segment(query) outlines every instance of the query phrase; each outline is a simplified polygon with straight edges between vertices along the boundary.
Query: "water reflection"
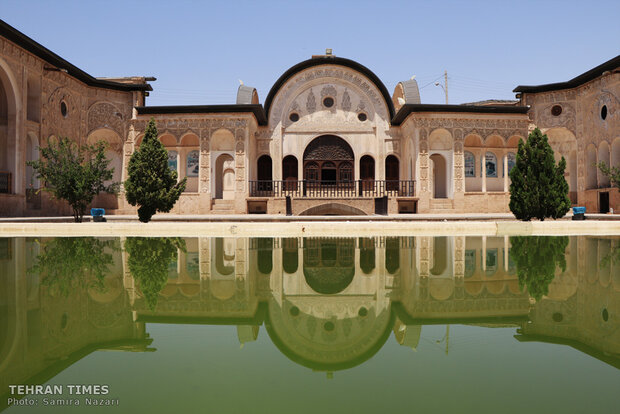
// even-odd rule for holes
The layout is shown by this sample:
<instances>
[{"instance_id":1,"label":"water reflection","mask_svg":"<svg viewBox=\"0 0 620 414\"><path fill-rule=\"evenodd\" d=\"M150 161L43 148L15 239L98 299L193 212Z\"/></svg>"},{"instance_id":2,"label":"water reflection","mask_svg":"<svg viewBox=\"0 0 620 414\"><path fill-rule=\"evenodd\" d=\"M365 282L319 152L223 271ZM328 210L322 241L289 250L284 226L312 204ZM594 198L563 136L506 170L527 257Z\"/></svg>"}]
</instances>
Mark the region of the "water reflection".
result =
<instances>
[{"instance_id":1,"label":"water reflection","mask_svg":"<svg viewBox=\"0 0 620 414\"><path fill-rule=\"evenodd\" d=\"M124 244L124 248L127 255L127 264L129 272L137 284L149 308L153 310L156 306L160 293L167 284L169 279L173 280L177 279L177 251L186 252L185 244L184 240L177 238L146 238L130 237L125 240Z\"/></svg>"},{"instance_id":2,"label":"water reflection","mask_svg":"<svg viewBox=\"0 0 620 414\"><path fill-rule=\"evenodd\" d=\"M6 390L8 384L42 382L97 349L147 351L151 342L144 323L225 324L237 326L237 336L242 345L256 340L263 326L272 343L291 360L314 370L332 371L354 367L371 358L393 334L397 343L416 349L424 325L465 323L489 326L514 326L517 340L566 343L620 369L620 261L616 259L620 248L619 238L570 237L545 238L525 237L377 237L373 238L134 238L107 240L89 238L43 239L0 239L0 388Z\"/></svg>"}]
</instances>

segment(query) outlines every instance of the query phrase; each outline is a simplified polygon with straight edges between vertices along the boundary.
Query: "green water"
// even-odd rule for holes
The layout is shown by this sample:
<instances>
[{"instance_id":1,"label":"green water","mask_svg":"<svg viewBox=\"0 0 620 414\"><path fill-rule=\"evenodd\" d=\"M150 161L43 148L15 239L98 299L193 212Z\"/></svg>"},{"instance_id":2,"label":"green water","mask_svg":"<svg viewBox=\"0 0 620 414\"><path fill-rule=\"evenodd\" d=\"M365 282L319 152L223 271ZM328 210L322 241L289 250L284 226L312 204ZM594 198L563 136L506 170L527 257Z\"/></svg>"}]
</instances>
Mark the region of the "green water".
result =
<instances>
[{"instance_id":1,"label":"green water","mask_svg":"<svg viewBox=\"0 0 620 414\"><path fill-rule=\"evenodd\" d=\"M620 237L586 237L451 237L299 238L48 238L0 238L0 411L30 413L103 412L324 413L428 412L487 413L612 413L620 406ZM20 395L16 385L57 385L61 395ZM104 395L77 395L69 391L88 385L103 385ZM7 405L12 398L32 405ZM114 405L101 407L88 405L90 401Z\"/></svg>"}]
</instances>

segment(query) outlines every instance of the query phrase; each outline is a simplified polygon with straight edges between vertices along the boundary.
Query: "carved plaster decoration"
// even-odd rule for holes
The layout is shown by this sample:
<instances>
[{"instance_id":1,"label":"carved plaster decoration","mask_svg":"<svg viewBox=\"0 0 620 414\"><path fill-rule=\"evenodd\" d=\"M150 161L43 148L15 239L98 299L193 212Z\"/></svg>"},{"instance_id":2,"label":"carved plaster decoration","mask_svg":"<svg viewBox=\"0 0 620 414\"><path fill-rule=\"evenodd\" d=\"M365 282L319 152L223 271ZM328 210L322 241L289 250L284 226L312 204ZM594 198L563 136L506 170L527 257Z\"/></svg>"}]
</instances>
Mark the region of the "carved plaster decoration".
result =
<instances>
[{"instance_id":1,"label":"carved plaster decoration","mask_svg":"<svg viewBox=\"0 0 620 414\"><path fill-rule=\"evenodd\" d=\"M351 101L350 96L347 90L345 90L342 100L342 109L347 112L351 110Z\"/></svg>"},{"instance_id":2,"label":"carved plaster decoration","mask_svg":"<svg viewBox=\"0 0 620 414\"><path fill-rule=\"evenodd\" d=\"M290 101L293 94L299 94L300 89L304 84L317 79L321 80L326 78L333 83L334 79L350 83L375 105L376 110L380 113L383 118L388 118L387 108L380 91L376 86L360 73L354 71L348 68L325 66L320 66L307 69L299 73L289 80L286 83L277 94L272 107L269 120L270 124L276 124L282 117L282 113L286 106ZM308 95L306 107L310 113L316 111L316 97L312 98ZM311 99L314 99L314 105L312 104Z\"/></svg>"},{"instance_id":3,"label":"carved plaster decoration","mask_svg":"<svg viewBox=\"0 0 620 414\"><path fill-rule=\"evenodd\" d=\"M108 128L118 133L119 136L124 137L124 120L125 118L118 108L114 105L108 102L97 102L90 107L88 111L88 135L94 130L101 128Z\"/></svg>"},{"instance_id":4,"label":"carved plaster decoration","mask_svg":"<svg viewBox=\"0 0 620 414\"><path fill-rule=\"evenodd\" d=\"M452 135L453 135L455 141L458 141L463 140L463 130L460 128L455 128Z\"/></svg>"},{"instance_id":5,"label":"carved plaster decoration","mask_svg":"<svg viewBox=\"0 0 620 414\"><path fill-rule=\"evenodd\" d=\"M245 132L244 129L237 128L235 134L236 140L239 141L243 141L245 136Z\"/></svg>"},{"instance_id":6,"label":"carved plaster decoration","mask_svg":"<svg viewBox=\"0 0 620 414\"><path fill-rule=\"evenodd\" d=\"M330 96L334 98L337 96L337 92L336 88L332 85L325 85L321 90L321 97L322 99L328 96Z\"/></svg>"},{"instance_id":7,"label":"carved plaster decoration","mask_svg":"<svg viewBox=\"0 0 620 414\"><path fill-rule=\"evenodd\" d=\"M236 154L238 155L242 155L244 152L244 144L242 141L238 141L236 145Z\"/></svg>"},{"instance_id":8,"label":"carved plaster decoration","mask_svg":"<svg viewBox=\"0 0 620 414\"><path fill-rule=\"evenodd\" d=\"M306 104L306 108L309 113L313 113L316 109L316 100L314 94L312 90L311 89L307 97Z\"/></svg>"},{"instance_id":9,"label":"carved plaster decoration","mask_svg":"<svg viewBox=\"0 0 620 414\"><path fill-rule=\"evenodd\" d=\"M80 107L68 88L61 86L50 91L46 106L43 104L42 125L46 125L46 136L55 135L67 136L71 139L76 140L81 137L75 135L80 133L81 119L81 112ZM67 115L63 116L61 112L61 102L65 102L67 109Z\"/></svg>"},{"instance_id":10,"label":"carved plaster decoration","mask_svg":"<svg viewBox=\"0 0 620 414\"><path fill-rule=\"evenodd\" d=\"M537 118L536 122L540 128L549 128L564 127L574 134L576 133L575 127L576 123L576 115L574 106L572 103L564 102L552 102L542 107L536 111ZM556 116L552 114L552 108L557 105L563 108L560 115Z\"/></svg>"},{"instance_id":11,"label":"carved plaster decoration","mask_svg":"<svg viewBox=\"0 0 620 414\"><path fill-rule=\"evenodd\" d=\"M261 140L257 141L257 146L259 151L268 152L270 147L270 141L268 140Z\"/></svg>"}]
</instances>

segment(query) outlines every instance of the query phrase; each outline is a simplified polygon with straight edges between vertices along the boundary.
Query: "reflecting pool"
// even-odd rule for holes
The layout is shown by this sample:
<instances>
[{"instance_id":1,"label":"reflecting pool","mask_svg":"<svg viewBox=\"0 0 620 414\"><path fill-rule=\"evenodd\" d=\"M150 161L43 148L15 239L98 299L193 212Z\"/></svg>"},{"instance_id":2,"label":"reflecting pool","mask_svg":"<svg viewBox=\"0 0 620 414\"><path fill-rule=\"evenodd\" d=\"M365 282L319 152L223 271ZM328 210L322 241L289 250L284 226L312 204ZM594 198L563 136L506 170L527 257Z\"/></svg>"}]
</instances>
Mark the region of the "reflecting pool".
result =
<instances>
[{"instance_id":1,"label":"reflecting pool","mask_svg":"<svg viewBox=\"0 0 620 414\"><path fill-rule=\"evenodd\" d=\"M399 410L403 412L511 413L536 412L552 413L615 412L620 404L620 237L578 237L404 237L334 238L0 238L0 412L57 413L73 412L360 413ZM16 385L43 385L39 388L20 388Z\"/></svg>"}]
</instances>

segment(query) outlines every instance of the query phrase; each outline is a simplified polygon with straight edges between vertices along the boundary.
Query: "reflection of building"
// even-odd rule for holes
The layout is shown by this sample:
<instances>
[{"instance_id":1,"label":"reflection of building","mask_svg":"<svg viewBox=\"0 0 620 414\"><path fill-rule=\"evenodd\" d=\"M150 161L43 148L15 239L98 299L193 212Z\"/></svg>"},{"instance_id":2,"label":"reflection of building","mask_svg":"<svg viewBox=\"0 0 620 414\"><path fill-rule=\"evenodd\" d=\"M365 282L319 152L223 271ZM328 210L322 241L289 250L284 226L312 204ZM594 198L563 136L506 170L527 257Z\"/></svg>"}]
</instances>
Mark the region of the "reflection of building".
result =
<instances>
[{"instance_id":1,"label":"reflection of building","mask_svg":"<svg viewBox=\"0 0 620 414\"><path fill-rule=\"evenodd\" d=\"M523 341L537 341L567 344L620 368L620 329L617 321L620 313L620 241L607 238L580 237L577 243L572 243L569 247L571 253L567 271L557 275L549 287L549 295L533 308L530 314L530 323L524 323L517 338Z\"/></svg>"},{"instance_id":2,"label":"reflection of building","mask_svg":"<svg viewBox=\"0 0 620 414\"><path fill-rule=\"evenodd\" d=\"M81 280L79 274L73 282L69 294L65 296L59 292L54 284L43 286L38 275L29 270L40 252L38 242L33 239L1 239L0 271L0 388L4 394L10 384L41 384L89 354L98 350L147 351L152 340L145 331L145 325L132 319L131 308L122 279L122 265L118 254L104 281L104 289L96 289L90 286L91 279ZM7 405L7 398L2 397L0 404L0 410Z\"/></svg>"},{"instance_id":3,"label":"reflection of building","mask_svg":"<svg viewBox=\"0 0 620 414\"><path fill-rule=\"evenodd\" d=\"M39 158L37 147L53 136L67 136L87 142L107 141L117 182L126 178L128 158L140 145L147 121L153 116L169 156L169 166L188 179L186 190L172 212L177 213L286 213L285 196L291 197L291 214L368 214L385 209L374 205L374 198L388 196L388 212L508 212L509 177L519 140L526 137L532 121L548 132L553 148L568 159L567 177L573 201L587 204L589 210L620 208L618 192L609 188L609 182L596 171L595 160L620 165L619 91L618 57L567 83L519 88L520 101L450 105L422 105L416 80L399 81L391 95L378 77L362 64L328 54L314 57L290 68L277 80L261 106L255 88L240 86L235 105L145 107L153 78L137 77L110 79L93 78L19 32L0 21L0 201L0 214L48 214L62 212L63 208L35 192L40 185L24 162ZM116 213L136 211L120 197L101 195L94 203Z\"/></svg>"},{"instance_id":4,"label":"reflection of building","mask_svg":"<svg viewBox=\"0 0 620 414\"><path fill-rule=\"evenodd\" d=\"M262 327L276 347L290 359L308 368L331 371L353 367L371 358L393 334L397 343L416 348L425 324L481 324L485 326L513 326L519 329L518 339L567 343L616 367L620 364L619 312L620 262L610 259L620 248L618 239L582 237L571 238L566 253L566 271L558 270L546 296L536 304L519 285L516 266L510 258L511 240L501 237L379 237L354 239L272 238L185 238L185 246L170 263L167 284L160 290L156 306L151 310L132 274L127 270L127 254L116 250L110 273L105 280L106 289L80 288L67 298L52 295L49 286L41 286L38 277L27 272L25 263L32 263L37 255L37 244L27 239L4 239L0 244L0 274L9 276L0 280L0 326L7 335L0 337L0 378L8 384L32 381L51 376L95 349L145 350L150 341L144 323L236 325L240 344L257 340ZM65 357L69 358L64 365L56 362Z\"/></svg>"}]
</instances>

